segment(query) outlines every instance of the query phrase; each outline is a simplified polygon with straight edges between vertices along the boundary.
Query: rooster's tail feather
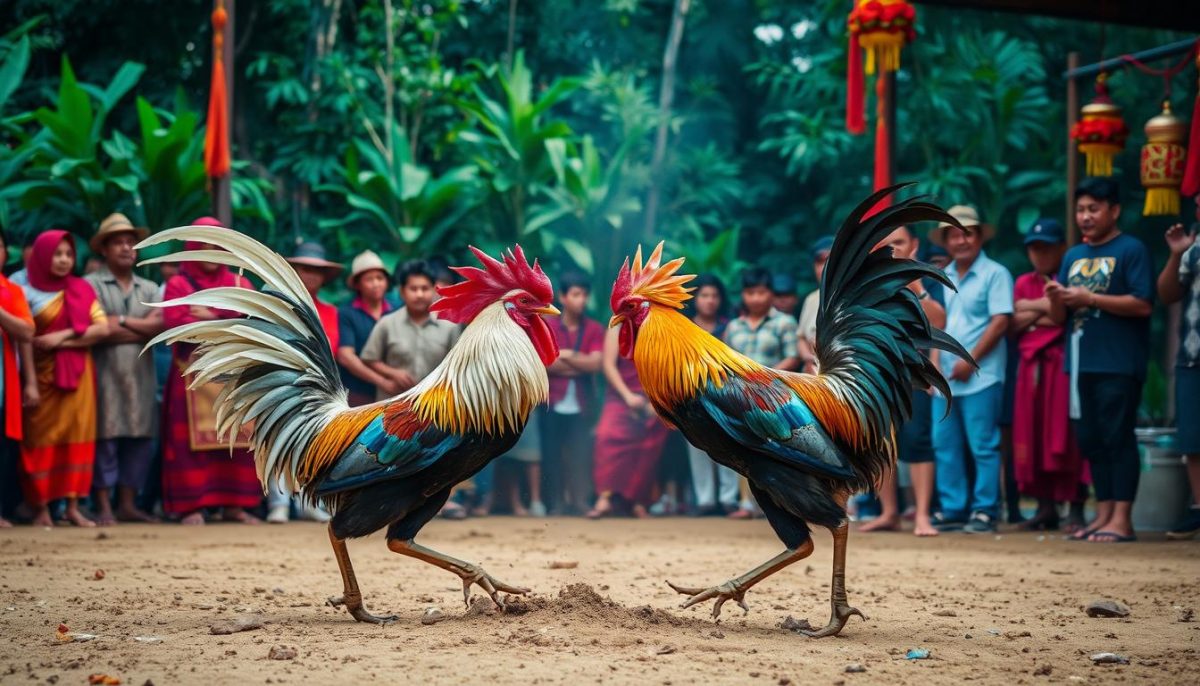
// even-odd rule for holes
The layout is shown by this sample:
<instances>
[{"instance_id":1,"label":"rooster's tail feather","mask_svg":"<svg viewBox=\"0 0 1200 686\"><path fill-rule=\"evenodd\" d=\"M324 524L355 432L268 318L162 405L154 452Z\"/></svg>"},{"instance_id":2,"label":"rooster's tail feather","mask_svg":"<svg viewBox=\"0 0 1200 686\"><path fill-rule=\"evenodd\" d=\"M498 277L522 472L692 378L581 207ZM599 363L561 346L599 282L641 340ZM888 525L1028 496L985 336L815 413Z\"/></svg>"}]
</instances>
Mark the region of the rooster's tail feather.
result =
<instances>
[{"instance_id":1,"label":"rooster's tail feather","mask_svg":"<svg viewBox=\"0 0 1200 686\"><path fill-rule=\"evenodd\" d=\"M918 199L904 200L865 219L867 212L883 199L904 186L895 186L880 190L865 200L849 215L837 233L823 276L817 322L818 338L815 351L821 375L856 412L867 432L887 449L881 459L890 459L894 451L893 431L911 415L910 387L935 388L948 398L950 394L945 378L922 351L937 348L971 361L971 356L956 340L931 326L917 297L906 285L918 279L929 277L953 288L946 275L935 267L912 260L893 258L890 250L871 250L896 228L927 220L960 225L939 207ZM858 465L868 473L878 472L880 465Z\"/></svg>"},{"instance_id":2,"label":"rooster's tail feather","mask_svg":"<svg viewBox=\"0 0 1200 686\"><path fill-rule=\"evenodd\" d=\"M256 275L265 282L262 291L239 288L212 288L157 305L161 307L196 305L233 311L245 315L245 319L201 321L166 330L147 344L147 348L160 342L196 344L196 351L185 374L191 375L190 387L213 381L225 384L216 400L216 419L219 436L232 438L243 424L254 422L252 439L258 476L264 485L282 478L291 492L302 486L297 475L310 473L303 461L313 440L348 406L328 340L321 325L312 299L294 270L282 257L252 238L228 229L192 225L163 231L140 242L139 249L173 240L198 241L224 249L185 251L144 261L143 264L190 261L218 263Z\"/></svg>"}]
</instances>

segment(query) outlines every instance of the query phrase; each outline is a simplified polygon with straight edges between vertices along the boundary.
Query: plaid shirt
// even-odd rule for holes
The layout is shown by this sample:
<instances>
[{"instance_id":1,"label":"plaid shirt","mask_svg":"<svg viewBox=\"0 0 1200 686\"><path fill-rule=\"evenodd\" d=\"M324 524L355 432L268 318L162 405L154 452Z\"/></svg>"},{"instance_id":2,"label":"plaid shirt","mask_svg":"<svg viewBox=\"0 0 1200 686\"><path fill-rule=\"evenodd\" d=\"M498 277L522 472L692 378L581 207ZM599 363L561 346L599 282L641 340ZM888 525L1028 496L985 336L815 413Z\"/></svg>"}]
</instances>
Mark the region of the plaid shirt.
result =
<instances>
[{"instance_id":1,"label":"plaid shirt","mask_svg":"<svg viewBox=\"0 0 1200 686\"><path fill-rule=\"evenodd\" d=\"M796 355L798 322L795 318L772 308L755 329L745 317L741 316L729 322L724 339L727 344L759 363L768 366L776 366L785 359Z\"/></svg>"}]
</instances>

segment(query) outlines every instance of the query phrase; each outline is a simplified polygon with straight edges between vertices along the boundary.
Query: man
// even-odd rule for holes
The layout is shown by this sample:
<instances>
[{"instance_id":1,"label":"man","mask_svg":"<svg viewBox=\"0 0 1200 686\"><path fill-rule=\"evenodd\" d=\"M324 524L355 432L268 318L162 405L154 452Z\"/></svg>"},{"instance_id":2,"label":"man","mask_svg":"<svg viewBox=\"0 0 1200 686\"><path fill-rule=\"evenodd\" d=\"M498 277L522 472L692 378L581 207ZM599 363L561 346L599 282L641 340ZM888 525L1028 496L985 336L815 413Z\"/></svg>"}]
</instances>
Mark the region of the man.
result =
<instances>
[{"instance_id":1,"label":"man","mask_svg":"<svg viewBox=\"0 0 1200 686\"><path fill-rule=\"evenodd\" d=\"M819 307L821 279L834 241L833 236L826 235L819 238L810 246L810 251L815 279L818 286L806 297L800 313L797 346L797 352L804 372L815 373L816 318Z\"/></svg>"},{"instance_id":2,"label":"man","mask_svg":"<svg viewBox=\"0 0 1200 686\"><path fill-rule=\"evenodd\" d=\"M348 388L350 406L361 406L374 402L378 385L384 383L383 378L359 358L367 340L379 320L393 309L386 298L390 277L380 257L372 251L367 250L354 257L346 284L355 295L354 300L338 309L339 327L337 357L343 384Z\"/></svg>"},{"instance_id":3,"label":"man","mask_svg":"<svg viewBox=\"0 0 1200 686\"><path fill-rule=\"evenodd\" d=\"M1057 278L1067 246L1063 227L1057 220L1044 218L1036 221L1027 233L1024 242L1032 270L1018 277L1014 289L1014 314L1009 327L1017 354L1012 424L1013 463L1016 488L1021 495L1038 499L1038 512L1021 526L1027 530L1054 530L1059 526L1058 503L1071 502L1071 520L1067 527L1083 526L1083 498L1080 497L1083 464L1074 439L1070 432L1068 379L1062 371L1064 362L1064 327L1051 319L1050 304L1044 293L1045 285Z\"/></svg>"},{"instance_id":4,"label":"man","mask_svg":"<svg viewBox=\"0 0 1200 686\"><path fill-rule=\"evenodd\" d=\"M335 306L319 299L319 290L340 274L344 266L327 259L324 247L314 242L303 242L298 244L293 255L285 259L291 264L313 300L323 328L330 343L332 351L336 352L339 346L338 310Z\"/></svg>"},{"instance_id":5,"label":"man","mask_svg":"<svg viewBox=\"0 0 1200 686\"><path fill-rule=\"evenodd\" d=\"M908 465L911 478L915 513L913 534L920 537L936 536L939 532L932 524L930 509L934 485L934 455L930 437L932 423L931 398L928 392L912 389L911 394L913 408L911 418L897 431L898 459ZM881 513L877 518L859 528L861 532L899 530L901 519L897 501L897 481L896 470L890 470L882 477L878 494L881 505ZM915 259L920 247L920 241L908 226L894 230L876 249L890 248L895 258ZM931 294L925 282L918 280L908 285L915 294L932 326L938 329L945 328L946 318L944 307Z\"/></svg>"},{"instance_id":6,"label":"man","mask_svg":"<svg viewBox=\"0 0 1200 686\"><path fill-rule=\"evenodd\" d=\"M435 275L423 260L413 260L400 265L396 277L404 307L382 317L369 336L360 356L363 361L381 377L375 400L385 400L412 388L439 364L459 338L461 330L456 324L438 319L428 311L435 297L434 285Z\"/></svg>"},{"instance_id":7,"label":"man","mask_svg":"<svg viewBox=\"0 0 1200 686\"><path fill-rule=\"evenodd\" d=\"M96 368L97 432L95 468L93 483L98 525L110 525L120 521L156 521L134 503L154 460L158 409L154 356L141 354L143 346L163 329L162 311L148 305L160 301L158 285L132 273L138 257L133 245L148 235L147 229L135 227L120 213L107 216L89 242L91 249L103 258L102 267L84 278L91 284L108 319L108 333L92 350ZM117 506L114 513L110 495L114 487L117 493Z\"/></svg>"},{"instance_id":8,"label":"man","mask_svg":"<svg viewBox=\"0 0 1200 686\"><path fill-rule=\"evenodd\" d=\"M773 307L781 313L795 317L799 300L796 281L791 275L782 273L775 273L772 278L771 288L773 295Z\"/></svg>"},{"instance_id":9,"label":"man","mask_svg":"<svg viewBox=\"0 0 1200 686\"><path fill-rule=\"evenodd\" d=\"M797 322L795 318L775 310L772 304L771 275L765 268L751 267L742 274L742 314L727 325L724 341L733 348L761 364L781 370L796 371L800 366L797 350ZM728 516L733 519L748 519L754 517L756 508L745 479L741 480L742 499L738 509Z\"/></svg>"},{"instance_id":10,"label":"man","mask_svg":"<svg viewBox=\"0 0 1200 686\"><path fill-rule=\"evenodd\" d=\"M1079 448L1090 464L1096 500L1096 519L1073 537L1103 543L1136 541L1130 518L1141 465L1134 428L1149 356L1150 320L1155 289L1149 252L1143 242L1121 232L1116 224L1121 210L1117 182L1106 178L1088 178L1075 188L1075 221L1086 242L1073 247L1065 254L1058 281L1045 284L1054 322L1065 323L1070 316L1067 365L1070 375L1070 408Z\"/></svg>"},{"instance_id":11,"label":"man","mask_svg":"<svg viewBox=\"0 0 1200 686\"><path fill-rule=\"evenodd\" d=\"M947 212L963 226L964 230L942 223L929 234L933 242L944 247L952 260L945 271L956 289L943 288L946 318L945 332L956 339L971 354L978 366L976 371L968 361L949 354L935 354L953 396L953 404L939 396L932 400L932 416L939 419L932 428L937 476L937 489L942 510L931 518L934 526L943 531L962 529L969 533L985 533L995 531L999 508L1001 470L1000 427L1007 353L1005 338L1013 308L1013 280L1008 270L983 253L983 245L995 234L991 226L982 223L975 208L959 204ZM968 458L974 465L974 483L968 483Z\"/></svg>"},{"instance_id":12,"label":"man","mask_svg":"<svg viewBox=\"0 0 1200 686\"><path fill-rule=\"evenodd\" d=\"M586 448L588 444L588 404L593 397L593 377L601 370L604 330L600 324L584 315L591 288L590 282L580 273L566 273L557 282L559 303L562 315L548 321L560 351L560 356L548 369L550 389L549 403L542 413L542 474L545 484L545 498L553 515L581 515L586 511L592 495L590 454Z\"/></svg>"},{"instance_id":13,"label":"man","mask_svg":"<svg viewBox=\"0 0 1200 686\"><path fill-rule=\"evenodd\" d=\"M1200 406L1200 278L1196 277L1200 269L1200 244L1196 240L1196 226L1188 233L1184 232L1182 224L1176 224L1167 231L1165 238L1171 255L1158 278L1157 291L1160 300L1168 305L1183 301L1179 326L1179 345L1175 369L1176 443L1179 450L1186 456L1188 477L1194 502L1181 521L1168 532L1167 537L1173 539L1190 539L1200 531L1200 422L1195 421L1196 408ZM1198 194L1196 219L1200 221L1200 196Z\"/></svg>"},{"instance_id":14,"label":"man","mask_svg":"<svg viewBox=\"0 0 1200 686\"><path fill-rule=\"evenodd\" d=\"M314 242L300 242L292 255L286 259L293 267L312 299L332 351L336 354L339 348L339 315L336 307L320 299L319 290L340 274L343 265L327 260L324 247ZM267 496L267 522L273 524L283 524L289 521L291 498L279 482L269 486ZM330 516L318 506L298 503L300 518L318 522L327 522Z\"/></svg>"}]
</instances>

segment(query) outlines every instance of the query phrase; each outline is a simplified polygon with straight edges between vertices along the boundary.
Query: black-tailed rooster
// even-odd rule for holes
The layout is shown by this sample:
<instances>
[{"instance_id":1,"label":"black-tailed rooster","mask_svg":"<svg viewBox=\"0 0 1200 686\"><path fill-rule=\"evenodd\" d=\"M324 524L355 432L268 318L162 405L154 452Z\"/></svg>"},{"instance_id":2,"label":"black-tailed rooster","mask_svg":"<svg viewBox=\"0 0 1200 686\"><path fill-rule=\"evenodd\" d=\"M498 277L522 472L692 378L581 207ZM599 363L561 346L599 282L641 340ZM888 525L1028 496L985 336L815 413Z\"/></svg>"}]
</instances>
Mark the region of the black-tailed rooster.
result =
<instances>
[{"instance_id":1,"label":"black-tailed rooster","mask_svg":"<svg viewBox=\"0 0 1200 686\"><path fill-rule=\"evenodd\" d=\"M289 264L255 240L225 229L193 226L164 231L140 243L140 248L174 239L198 241L221 248L174 254L147 262L195 260L220 263L258 275L265 282L262 292L230 288L207 289L164 304L221 308L242 313L246 319L195 322L165 332L154 340L198 345L188 372L197 384L215 380L225 385L217 400L217 424L223 436L252 421L256 471L265 485L281 478L289 489L321 502L332 511L329 534L344 583L344 595L330 602L344 605L358 622L386 623L397 618L374 616L365 610L344 541L386 528L388 549L448 570L462 579L465 600L476 583L500 605L498 592L523 593L527 590L500 582L479 567L416 544L413 537L439 512L454 486L515 445L533 408L548 398L547 366L557 358L559 348L541 315L555 315L552 284L536 263L529 265L519 246L497 260L471 247L484 268L455 268L465 281L439 290L444 297L431 308L442 319L467 325L458 343L428 377L400 396L363 407L349 407L328 342L308 292Z\"/></svg>"},{"instance_id":2,"label":"black-tailed rooster","mask_svg":"<svg viewBox=\"0 0 1200 686\"><path fill-rule=\"evenodd\" d=\"M661 417L712 458L744 475L766 518L787 549L749 572L709 589L669 585L689 598L684 607L715 598L714 618L730 598L748 611L744 598L747 588L813 552L809 524L829 528L833 534L832 616L826 628L805 632L813 638L838 634L850 616L863 614L848 604L845 591L847 520L844 505L849 494L874 483L896 457L895 430L911 413L910 387L935 387L950 397L944 378L922 352L935 347L971 359L955 340L930 326L916 295L906 285L927 276L949 285L945 276L933 267L910 260L893 258L890 250L871 249L896 227L920 221L956 222L931 204L908 200L864 220L865 213L894 188L877 193L854 210L837 233L823 277L817 325L818 375L798 374L764 367L702 330L678 311L690 296L685 285L693 276L676 275L684 259L661 264L662 243L643 265L640 247L631 267L627 259L613 285L611 326L619 326L620 353L634 361L647 397Z\"/></svg>"}]
</instances>

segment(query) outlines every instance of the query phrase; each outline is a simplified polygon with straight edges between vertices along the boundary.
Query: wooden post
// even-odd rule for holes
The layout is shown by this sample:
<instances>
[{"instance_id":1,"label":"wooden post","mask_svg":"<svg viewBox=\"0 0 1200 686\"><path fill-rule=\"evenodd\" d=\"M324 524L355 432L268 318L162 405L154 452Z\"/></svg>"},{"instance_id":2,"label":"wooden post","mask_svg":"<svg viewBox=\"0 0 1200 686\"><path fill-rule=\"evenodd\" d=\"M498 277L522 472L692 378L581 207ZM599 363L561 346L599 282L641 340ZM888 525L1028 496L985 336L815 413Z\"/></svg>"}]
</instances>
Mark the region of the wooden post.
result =
<instances>
[{"instance_id":1,"label":"wooden post","mask_svg":"<svg viewBox=\"0 0 1200 686\"><path fill-rule=\"evenodd\" d=\"M225 0L225 5L228 16L223 47L223 56L227 93L227 121L232 132L235 91L234 47L235 25L235 0ZM231 191L232 169L227 176L213 180L212 208L215 217L226 226L232 226L232 212ZM216 9L216 0L212 4Z\"/></svg>"},{"instance_id":2,"label":"wooden post","mask_svg":"<svg viewBox=\"0 0 1200 686\"><path fill-rule=\"evenodd\" d=\"M897 72L893 71L886 74L885 83L885 125L887 132L889 168L889 181L892 185L897 183L897 151L898 147L896 137L897 132L896 121L896 80Z\"/></svg>"},{"instance_id":3,"label":"wooden post","mask_svg":"<svg viewBox=\"0 0 1200 686\"><path fill-rule=\"evenodd\" d=\"M1078 156L1075 141L1068 136L1066 145L1067 175L1064 222L1067 230L1067 241L1069 247L1078 241L1077 228L1074 223L1074 190L1079 181ZM1069 76L1067 83L1066 121L1068 134L1072 131L1078 119L1079 101L1077 79ZM1069 52L1067 60L1067 66L1068 72L1079 67L1079 52Z\"/></svg>"}]
</instances>

